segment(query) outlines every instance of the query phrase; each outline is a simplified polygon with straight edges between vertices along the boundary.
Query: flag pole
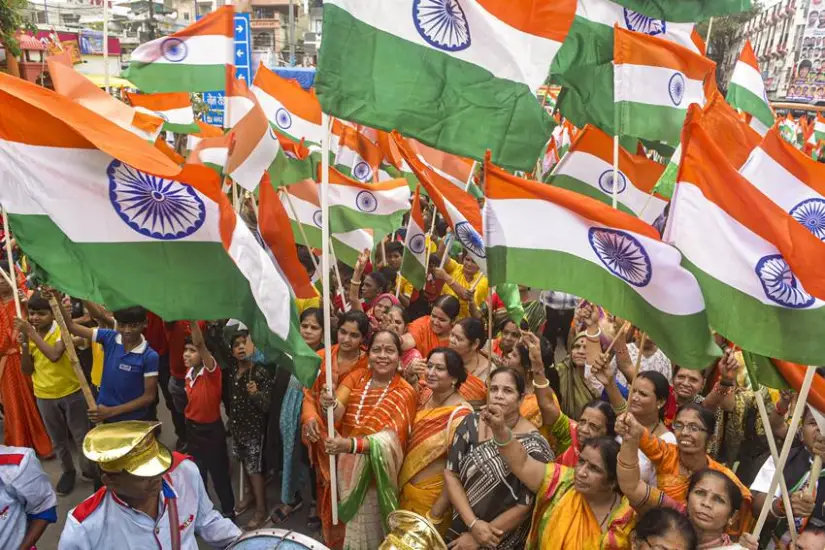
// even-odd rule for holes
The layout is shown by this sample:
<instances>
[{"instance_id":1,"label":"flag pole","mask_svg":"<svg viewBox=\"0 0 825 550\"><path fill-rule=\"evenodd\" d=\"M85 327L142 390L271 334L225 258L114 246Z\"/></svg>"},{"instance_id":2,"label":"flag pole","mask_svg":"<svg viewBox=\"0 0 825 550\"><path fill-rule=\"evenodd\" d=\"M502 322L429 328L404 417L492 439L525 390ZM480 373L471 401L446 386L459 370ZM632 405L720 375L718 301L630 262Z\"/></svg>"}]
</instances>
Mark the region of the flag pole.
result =
<instances>
[{"instance_id":1,"label":"flag pole","mask_svg":"<svg viewBox=\"0 0 825 550\"><path fill-rule=\"evenodd\" d=\"M410 227L410 223L412 220L412 213L411 211L409 217L410 221L408 223L404 241L404 248L402 256L402 262L401 266L403 269L403 262L408 252L408 249L410 233L409 229ZM402 277L400 268L396 280L396 285L395 296L397 300L399 296L401 288L401 281ZM429 247L426 248L429 250ZM426 239L425 242L426 245Z\"/></svg>"},{"instance_id":2,"label":"flag pole","mask_svg":"<svg viewBox=\"0 0 825 550\"><path fill-rule=\"evenodd\" d=\"M338 291L342 301L342 305L344 312L349 311L350 305L344 288L342 282L338 265L338 261L334 251L334 243L330 240L330 254L332 266L337 279Z\"/></svg>"},{"instance_id":3,"label":"flag pole","mask_svg":"<svg viewBox=\"0 0 825 550\"><path fill-rule=\"evenodd\" d=\"M109 68L108 59L109 61L108 38L108 4L109 0L103 0L103 53L104 75L104 89L108 95L110 91Z\"/></svg>"},{"instance_id":4,"label":"flag pole","mask_svg":"<svg viewBox=\"0 0 825 550\"><path fill-rule=\"evenodd\" d=\"M617 132L613 139L613 165L612 188L612 207L616 210L618 199L618 184L619 162L619 137Z\"/></svg>"},{"instance_id":5,"label":"flag pole","mask_svg":"<svg viewBox=\"0 0 825 550\"><path fill-rule=\"evenodd\" d=\"M764 503L756 524L752 533L758 539L766 521L779 481L786 463L799 426L807 399L816 371L816 366L808 366L802 386L800 390L789 428L783 444L782 450L777 463L775 463L776 468Z\"/></svg>"},{"instance_id":6,"label":"flag pole","mask_svg":"<svg viewBox=\"0 0 825 550\"><path fill-rule=\"evenodd\" d=\"M710 52L710 41L713 24L713 18L712 16L709 20L709 24L708 29L705 40L706 44L706 54Z\"/></svg>"},{"instance_id":7,"label":"flag pole","mask_svg":"<svg viewBox=\"0 0 825 550\"><path fill-rule=\"evenodd\" d=\"M310 247L308 238L298 216L290 195L283 187L278 190L286 198L287 204L298 228L300 235L304 242L304 245L309 249ZM317 274L319 267L317 260L314 255L310 251L310 257Z\"/></svg>"},{"instance_id":8,"label":"flag pole","mask_svg":"<svg viewBox=\"0 0 825 550\"><path fill-rule=\"evenodd\" d=\"M437 217L436 207L433 204L431 215L431 223L429 231L425 239L426 250L425 257L425 274L429 269L429 261L431 253L432 235L433 235Z\"/></svg>"},{"instance_id":9,"label":"flag pole","mask_svg":"<svg viewBox=\"0 0 825 550\"><path fill-rule=\"evenodd\" d=\"M12 236L11 229L9 224L8 213L4 205L2 208L2 216L3 226L5 230L5 244L7 260L9 265L8 281L13 291L13 298L17 317L22 317L22 311L19 294L16 282L16 275L14 267L14 263L11 244Z\"/></svg>"},{"instance_id":10,"label":"flag pole","mask_svg":"<svg viewBox=\"0 0 825 550\"><path fill-rule=\"evenodd\" d=\"M766 439L767 439L771 456L775 464L779 464L779 457L773 432L767 412L761 389L755 389L757 406L765 431ZM792 515L792 508L787 487L784 476L780 476L779 480L781 495L785 509ZM797 537L795 522L792 517L788 523L791 537L794 543Z\"/></svg>"},{"instance_id":11,"label":"flag pole","mask_svg":"<svg viewBox=\"0 0 825 550\"><path fill-rule=\"evenodd\" d=\"M328 391L334 392L332 374L331 308L330 293L330 253L331 249L329 219L329 199L328 195L329 185L329 115L322 112L322 163L321 186L322 234L322 254L321 258L324 322L324 344L327 351L325 358L326 387ZM338 524L338 509L337 476L335 456L331 454L329 457L332 522L334 526ZM328 437L333 438L335 434L333 407L326 409L327 419Z\"/></svg>"},{"instance_id":12,"label":"flag pole","mask_svg":"<svg viewBox=\"0 0 825 550\"><path fill-rule=\"evenodd\" d=\"M472 167L471 167L469 176L465 185L464 192L468 192L471 185L472 185L473 179L477 165L477 161L473 161Z\"/></svg>"}]
</instances>

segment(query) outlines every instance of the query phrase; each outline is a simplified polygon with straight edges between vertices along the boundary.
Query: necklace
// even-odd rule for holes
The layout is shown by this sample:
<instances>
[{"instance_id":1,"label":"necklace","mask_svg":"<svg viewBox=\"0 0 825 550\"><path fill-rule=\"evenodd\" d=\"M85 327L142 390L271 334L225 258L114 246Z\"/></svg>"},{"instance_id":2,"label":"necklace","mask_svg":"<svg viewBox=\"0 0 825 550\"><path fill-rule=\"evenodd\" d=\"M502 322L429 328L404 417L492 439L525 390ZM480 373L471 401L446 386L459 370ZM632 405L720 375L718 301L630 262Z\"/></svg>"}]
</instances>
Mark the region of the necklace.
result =
<instances>
[{"instance_id":1,"label":"necklace","mask_svg":"<svg viewBox=\"0 0 825 550\"><path fill-rule=\"evenodd\" d=\"M614 494L614 498L610 507L603 518L600 523L600 529L601 531L604 527L605 522L607 521L611 514L618 498L618 495Z\"/></svg>"},{"instance_id":2,"label":"necklace","mask_svg":"<svg viewBox=\"0 0 825 550\"><path fill-rule=\"evenodd\" d=\"M361 414L362 410L366 397L370 390L372 386L374 379L371 377L366 386L362 395L355 415L355 419L356 425L360 424L361 418ZM377 402L376 403L376 407L380 405L380 404L386 396L390 386L389 382L384 388Z\"/></svg>"},{"instance_id":3,"label":"necklace","mask_svg":"<svg viewBox=\"0 0 825 550\"><path fill-rule=\"evenodd\" d=\"M447 401L457 392L454 390L449 394L438 404L433 406L432 408L437 408L443 406L446 401ZM435 394L431 394L430 398L428 399L427 404L428 404L434 400Z\"/></svg>"}]
</instances>

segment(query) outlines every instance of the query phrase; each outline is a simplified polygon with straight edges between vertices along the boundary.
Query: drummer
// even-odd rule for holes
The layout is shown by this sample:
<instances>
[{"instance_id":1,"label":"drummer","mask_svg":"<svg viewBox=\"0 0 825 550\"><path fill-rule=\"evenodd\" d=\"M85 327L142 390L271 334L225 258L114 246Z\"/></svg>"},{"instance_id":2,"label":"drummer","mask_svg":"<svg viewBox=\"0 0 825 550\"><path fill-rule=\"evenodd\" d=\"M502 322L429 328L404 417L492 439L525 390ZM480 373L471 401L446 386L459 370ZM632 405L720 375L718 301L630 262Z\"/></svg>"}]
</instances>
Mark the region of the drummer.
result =
<instances>
[{"instance_id":1,"label":"drummer","mask_svg":"<svg viewBox=\"0 0 825 550\"><path fill-rule=\"evenodd\" d=\"M161 422L124 421L100 425L88 432L83 443L83 454L100 466L104 486L69 513L59 544L59 550L106 549L127 546L131 548L159 548L163 550L198 550L197 535L214 548L224 548L240 536L240 530L231 520L223 517L213 508L196 465L184 455L171 452L156 439L155 431Z\"/></svg>"}]
</instances>

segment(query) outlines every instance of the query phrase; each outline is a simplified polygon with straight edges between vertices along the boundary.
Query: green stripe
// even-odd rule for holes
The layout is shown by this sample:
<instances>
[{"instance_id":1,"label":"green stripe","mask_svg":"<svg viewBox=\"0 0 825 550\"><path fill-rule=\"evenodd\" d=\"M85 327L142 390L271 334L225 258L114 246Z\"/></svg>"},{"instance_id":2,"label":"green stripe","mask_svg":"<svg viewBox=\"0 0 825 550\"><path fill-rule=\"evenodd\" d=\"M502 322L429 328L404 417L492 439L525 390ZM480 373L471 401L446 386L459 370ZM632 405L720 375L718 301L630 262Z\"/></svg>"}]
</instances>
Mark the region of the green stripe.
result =
<instances>
[{"instance_id":1,"label":"green stripe","mask_svg":"<svg viewBox=\"0 0 825 550\"><path fill-rule=\"evenodd\" d=\"M676 180L678 173L679 165L670 161L654 187L653 192L669 199L671 198L675 190Z\"/></svg>"},{"instance_id":2,"label":"green stripe","mask_svg":"<svg viewBox=\"0 0 825 550\"><path fill-rule=\"evenodd\" d=\"M731 83L729 87L726 99L730 105L752 115L757 119L768 127L772 127L775 121L774 115L769 106L763 99L746 88L736 84Z\"/></svg>"},{"instance_id":3,"label":"green stripe","mask_svg":"<svg viewBox=\"0 0 825 550\"><path fill-rule=\"evenodd\" d=\"M320 161L320 154L316 155L312 154L308 155L306 159L296 159L290 157L280 148L275 159L268 169L272 185L275 189L308 179L315 181L317 174L317 168Z\"/></svg>"},{"instance_id":4,"label":"green stripe","mask_svg":"<svg viewBox=\"0 0 825 550\"><path fill-rule=\"evenodd\" d=\"M342 205L331 205L329 211L330 232L341 233L362 229L373 229L374 242L378 242L385 236L402 227L404 214L409 210L400 210L388 215L377 215L368 213Z\"/></svg>"},{"instance_id":5,"label":"green stripe","mask_svg":"<svg viewBox=\"0 0 825 550\"><path fill-rule=\"evenodd\" d=\"M627 135L664 142L671 144L678 144L681 138L681 132L687 112L685 109L628 101L617 102L619 130L621 135Z\"/></svg>"},{"instance_id":6,"label":"green stripe","mask_svg":"<svg viewBox=\"0 0 825 550\"><path fill-rule=\"evenodd\" d=\"M573 191L597 200L606 204L612 206L612 196L605 193L600 189L586 183L573 177L562 174L558 174L551 177L549 183L556 186ZM635 217L638 215L619 200L616 205L620 211L625 212Z\"/></svg>"},{"instance_id":7,"label":"green stripe","mask_svg":"<svg viewBox=\"0 0 825 550\"><path fill-rule=\"evenodd\" d=\"M565 76L568 71L574 68L592 65L600 65L612 62L614 55L614 40L612 27L593 22L581 16L576 16L568 34L551 67L551 77L553 81L561 85L569 85L569 80Z\"/></svg>"},{"instance_id":8,"label":"green stripe","mask_svg":"<svg viewBox=\"0 0 825 550\"><path fill-rule=\"evenodd\" d=\"M322 230L313 224L301 224L305 234L309 242L305 242L298 224L294 220L290 220L291 225L296 242L296 244L302 245L318 249L322 248ZM354 268L360 252L339 240L335 235L332 235L333 249L337 259L347 265Z\"/></svg>"},{"instance_id":9,"label":"green stripe","mask_svg":"<svg viewBox=\"0 0 825 550\"><path fill-rule=\"evenodd\" d=\"M825 331L825 308L809 309L791 309L767 305L744 293L714 278L683 258L683 266L694 274L699 283L705 298L707 311L711 326L718 332L742 348L761 355L803 364L821 364L825 353L825 340L822 336Z\"/></svg>"},{"instance_id":10,"label":"green stripe","mask_svg":"<svg viewBox=\"0 0 825 550\"><path fill-rule=\"evenodd\" d=\"M426 268L421 264L417 258L409 249L405 248L400 273L415 288L419 290L425 287L426 279Z\"/></svg>"},{"instance_id":11,"label":"green stripe","mask_svg":"<svg viewBox=\"0 0 825 550\"><path fill-rule=\"evenodd\" d=\"M393 178L404 178L406 181L411 191L414 192L419 183L417 178L413 172L404 172L387 163L382 163L380 168Z\"/></svg>"},{"instance_id":12,"label":"green stripe","mask_svg":"<svg viewBox=\"0 0 825 550\"><path fill-rule=\"evenodd\" d=\"M515 283L537 288L550 288L579 296L601 305L619 317L630 321L648 334L674 363L692 369L702 369L710 365L722 354L712 340L705 313L681 316L667 314L655 308L621 280L608 274L603 268L571 254L553 251L511 248L497 246L487 248L490 286L502 283Z\"/></svg>"},{"instance_id":13,"label":"green stripe","mask_svg":"<svg viewBox=\"0 0 825 550\"><path fill-rule=\"evenodd\" d=\"M411 43L363 23L335 5L326 5L324 14L323 37L315 85L324 112L352 121L388 131L395 129L440 150L482 161L487 150L492 150L492 162L506 168L531 171L551 135L555 123L543 109L527 86L497 78L484 69L440 51Z\"/></svg>"},{"instance_id":14,"label":"green stripe","mask_svg":"<svg viewBox=\"0 0 825 550\"><path fill-rule=\"evenodd\" d=\"M784 378L769 358L743 350L743 356L748 374L751 380L751 384L754 389L758 388L757 384L780 390L790 388Z\"/></svg>"},{"instance_id":15,"label":"green stripe","mask_svg":"<svg viewBox=\"0 0 825 550\"><path fill-rule=\"evenodd\" d=\"M164 122L162 129L166 131L181 134L188 134L199 133L200 129L198 125L194 122L190 124L177 124L168 122Z\"/></svg>"},{"instance_id":16,"label":"green stripe","mask_svg":"<svg viewBox=\"0 0 825 550\"><path fill-rule=\"evenodd\" d=\"M706 20L712 17L716 17L750 10L752 6L751 0L612 0L617 4L641 13L650 17L671 22L697 22Z\"/></svg>"},{"instance_id":17,"label":"green stripe","mask_svg":"<svg viewBox=\"0 0 825 550\"><path fill-rule=\"evenodd\" d=\"M10 221L13 232L22 249L43 272L45 282L73 296L104 304L111 311L139 304L167 320L236 318L248 326L256 344L271 359L287 365L303 384L310 385L315 379L319 362L316 354L303 343L298 327L297 312L293 304L291 329L287 341L280 339L267 327L265 318L257 306L248 281L240 272L220 243L181 241L174 242L90 243L74 243L46 216L12 215ZM286 349L292 349L292 360L282 352Z\"/></svg>"},{"instance_id":18,"label":"green stripe","mask_svg":"<svg viewBox=\"0 0 825 550\"><path fill-rule=\"evenodd\" d=\"M201 92L225 90L226 84L226 65L196 65L131 62L127 69L121 73L121 77L127 79L137 86L140 90L149 93L172 92Z\"/></svg>"}]
</instances>

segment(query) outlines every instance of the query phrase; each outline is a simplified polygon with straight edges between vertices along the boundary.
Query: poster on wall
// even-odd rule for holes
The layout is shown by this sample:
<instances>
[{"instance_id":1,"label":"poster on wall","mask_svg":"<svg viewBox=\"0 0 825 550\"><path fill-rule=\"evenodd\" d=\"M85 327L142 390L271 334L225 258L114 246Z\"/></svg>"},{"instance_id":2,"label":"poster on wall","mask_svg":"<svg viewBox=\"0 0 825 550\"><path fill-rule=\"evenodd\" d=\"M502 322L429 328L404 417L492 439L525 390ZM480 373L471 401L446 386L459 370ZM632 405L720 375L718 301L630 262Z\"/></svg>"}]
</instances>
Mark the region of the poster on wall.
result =
<instances>
[{"instance_id":1,"label":"poster on wall","mask_svg":"<svg viewBox=\"0 0 825 550\"><path fill-rule=\"evenodd\" d=\"M802 45L788 90L785 99L806 101L825 100L825 0L812 0L810 6L803 35Z\"/></svg>"},{"instance_id":2,"label":"poster on wall","mask_svg":"<svg viewBox=\"0 0 825 550\"><path fill-rule=\"evenodd\" d=\"M82 54L89 55L103 55L104 48L103 47L103 34L101 31L87 30L85 29L80 31L79 35L80 39L80 50Z\"/></svg>"}]
</instances>

